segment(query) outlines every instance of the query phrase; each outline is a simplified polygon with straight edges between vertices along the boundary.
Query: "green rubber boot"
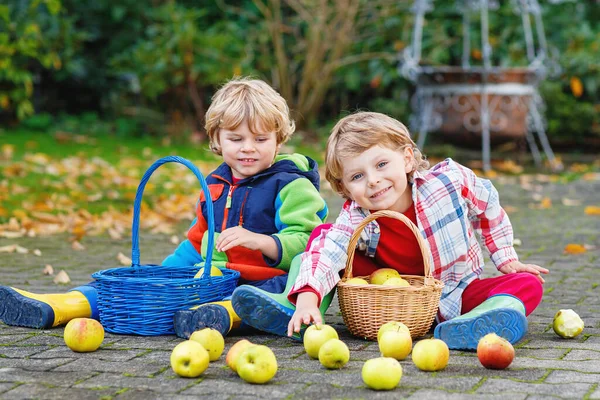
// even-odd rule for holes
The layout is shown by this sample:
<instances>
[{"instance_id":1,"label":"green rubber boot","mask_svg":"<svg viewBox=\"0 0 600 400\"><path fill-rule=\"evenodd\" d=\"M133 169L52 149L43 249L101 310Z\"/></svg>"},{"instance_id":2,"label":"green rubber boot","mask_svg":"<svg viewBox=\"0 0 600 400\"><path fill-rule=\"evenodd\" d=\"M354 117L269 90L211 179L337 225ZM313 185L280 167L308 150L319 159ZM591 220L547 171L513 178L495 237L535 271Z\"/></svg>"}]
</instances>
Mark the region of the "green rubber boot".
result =
<instances>
[{"instance_id":1,"label":"green rubber boot","mask_svg":"<svg viewBox=\"0 0 600 400\"><path fill-rule=\"evenodd\" d=\"M288 324L296 309L295 305L290 302L287 297L292 288L299 273L301 261L301 255L297 255L292 261L289 272L285 289L282 293L278 294L270 293L250 285L242 285L235 289L232 296L232 302L234 310L240 317L243 322L253 327L262 331L272 333L281 336L287 336ZM319 308L323 317L331 302L335 293L335 287L330 293L323 297ZM294 339L301 340L300 334L294 334Z\"/></svg>"},{"instance_id":2,"label":"green rubber boot","mask_svg":"<svg viewBox=\"0 0 600 400\"><path fill-rule=\"evenodd\" d=\"M525 307L521 300L511 295L505 294L499 294L491 297L467 313L437 325L434 331L434 337L443 340L450 349L457 349L476 350L479 340L487 334L494 333L506 339L513 344L519 341L527 333L528 324L525 312Z\"/></svg>"}]
</instances>

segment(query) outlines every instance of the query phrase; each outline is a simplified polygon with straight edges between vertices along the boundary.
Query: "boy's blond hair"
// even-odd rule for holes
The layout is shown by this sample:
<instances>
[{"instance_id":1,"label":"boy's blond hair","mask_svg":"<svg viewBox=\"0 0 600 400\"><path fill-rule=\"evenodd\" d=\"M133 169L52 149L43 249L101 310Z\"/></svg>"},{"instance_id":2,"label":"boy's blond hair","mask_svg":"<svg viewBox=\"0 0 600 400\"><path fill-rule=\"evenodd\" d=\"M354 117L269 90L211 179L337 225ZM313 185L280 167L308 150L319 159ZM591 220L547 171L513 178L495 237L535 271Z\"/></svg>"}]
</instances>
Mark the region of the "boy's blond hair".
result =
<instances>
[{"instance_id":1,"label":"boy's blond hair","mask_svg":"<svg viewBox=\"0 0 600 400\"><path fill-rule=\"evenodd\" d=\"M326 166L325 176L333 189L347 199L348 194L342 182L343 170L341 158L358 156L372 147L379 145L395 150L401 150L408 147L412 148L414 153L413 166L408 178L412 181L412 175L415 170L423 170L428 168L429 164L410 137L408 129L400 122L384 114L372 112L357 112L341 119L334 127L328 140L325 160Z\"/></svg>"},{"instance_id":2,"label":"boy's blond hair","mask_svg":"<svg viewBox=\"0 0 600 400\"><path fill-rule=\"evenodd\" d=\"M291 136L296 128L294 122L290 117L290 111L284 98L269 85L263 81L249 78L234 78L221 87L215 94L206 115L205 129L209 138L211 150L218 155L222 155L219 139L220 129L236 129L245 119L253 134L263 133L275 131L278 145L286 142Z\"/></svg>"}]
</instances>

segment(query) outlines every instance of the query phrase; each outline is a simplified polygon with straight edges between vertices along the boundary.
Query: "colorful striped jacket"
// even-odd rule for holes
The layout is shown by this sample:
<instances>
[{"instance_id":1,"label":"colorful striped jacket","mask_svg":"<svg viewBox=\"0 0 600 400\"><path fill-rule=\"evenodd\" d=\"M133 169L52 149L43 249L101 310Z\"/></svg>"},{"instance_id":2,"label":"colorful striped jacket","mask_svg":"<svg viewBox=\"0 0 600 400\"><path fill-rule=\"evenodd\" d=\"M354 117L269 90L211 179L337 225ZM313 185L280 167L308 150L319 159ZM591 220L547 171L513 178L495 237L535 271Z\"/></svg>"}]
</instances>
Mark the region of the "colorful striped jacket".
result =
<instances>
[{"instance_id":1,"label":"colorful striped jacket","mask_svg":"<svg viewBox=\"0 0 600 400\"><path fill-rule=\"evenodd\" d=\"M209 187L214 209L215 231L219 233L230 227L241 226L249 231L272 236L280 249L278 259L270 259L257 250L252 250L239 246L226 252L227 267L241 271L242 278L249 280L262 280L286 273L294 256L304 251L310 234L314 228L326 219L328 212L327 206L319 193L320 180L316 161L299 154L278 155L274 164L267 169L234 185L230 167L223 163L205 179ZM188 239L181 243L174 252L163 261L165 266L193 265L202 261L202 255L206 255L206 241L205 234L208 229L205 199L202 193L197 206L196 216L188 232Z\"/></svg>"},{"instance_id":2,"label":"colorful striped jacket","mask_svg":"<svg viewBox=\"0 0 600 400\"><path fill-rule=\"evenodd\" d=\"M427 252L434 268L433 275L445 284L440 301L438 320L447 320L460 315L463 291L469 283L481 275L484 263L482 251L476 233L481 237L484 246L489 252L492 261L497 268L518 259L513 246L513 232L508 216L500 205L497 191L489 180L479 178L469 169L447 158L429 170L414 173L412 184L412 195L417 217L418 227L429 248ZM340 279L340 273L345 267L348 243L355 227L370 213L348 199L330 230L324 232L312 242L310 249L303 254L300 273L289 295L290 300L294 301L297 293L308 286L321 297L332 290ZM368 256L374 256L379 238L379 228L376 220L366 226L357 244L358 250L364 250Z\"/></svg>"}]
</instances>

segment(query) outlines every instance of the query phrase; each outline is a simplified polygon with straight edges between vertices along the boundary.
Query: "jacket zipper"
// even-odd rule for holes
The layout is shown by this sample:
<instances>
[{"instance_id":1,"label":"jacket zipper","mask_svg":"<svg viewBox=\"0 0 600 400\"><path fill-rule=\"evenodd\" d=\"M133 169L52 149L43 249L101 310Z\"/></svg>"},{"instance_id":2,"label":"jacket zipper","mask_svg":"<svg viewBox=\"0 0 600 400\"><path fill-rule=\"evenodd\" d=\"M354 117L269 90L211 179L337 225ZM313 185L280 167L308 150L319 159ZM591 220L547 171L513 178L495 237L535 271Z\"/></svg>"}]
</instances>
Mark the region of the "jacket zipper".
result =
<instances>
[{"instance_id":1,"label":"jacket zipper","mask_svg":"<svg viewBox=\"0 0 600 400\"><path fill-rule=\"evenodd\" d=\"M232 195L235 188L235 186L231 185L229 189L228 194L226 199L226 203L224 212L224 216L222 225L221 232L225 230L226 228L229 210L231 208L232 202Z\"/></svg>"}]
</instances>

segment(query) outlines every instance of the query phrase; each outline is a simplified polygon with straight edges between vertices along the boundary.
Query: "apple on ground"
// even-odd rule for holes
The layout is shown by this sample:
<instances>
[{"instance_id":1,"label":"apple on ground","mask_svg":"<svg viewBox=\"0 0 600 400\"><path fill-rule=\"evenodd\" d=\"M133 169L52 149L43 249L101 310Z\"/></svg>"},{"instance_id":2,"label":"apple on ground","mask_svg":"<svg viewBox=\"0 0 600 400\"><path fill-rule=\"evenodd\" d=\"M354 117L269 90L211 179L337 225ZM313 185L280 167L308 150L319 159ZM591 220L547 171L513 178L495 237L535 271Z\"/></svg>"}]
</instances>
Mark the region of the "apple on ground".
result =
<instances>
[{"instance_id":1,"label":"apple on ground","mask_svg":"<svg viewBox=\"0 0 600 400\"><path fill-rule=\"evenodd\" d=\"M505 369L511 364L514 358L515 354L514 348L510 342L494 333L489 333L480 339L477 346L477 355L479 360L484 367L488 369Z\"/></svg>"},{"instance_id":2,"label":"apple on ground","mask_svg":"<svg viewBox=\"0 0 600 400\"><path fill-rule=\"evenodd\" d=\"M90 318L74 318L68 322L64 330L63 337L66 345L72 350L76 352L92 352L98 349L104 339L104 328L98 321Z\"/></svg>"},{"instance_id":3,"label":"apple on ground","mask_svg":"<svg viewBox=\"0 0 600 400\"><path fill-rule=\"evenodd\" d=\"M386 332L390 330L401 330L405 331L410 334L410 330L404 323L397 321L390 321L381 325L378 331L377 340L379 341L384 332Z\"/></svg>"},{"instance_id":4,"label":"apple on ground","mask_svg":"<svg viewBox=\"0 0 600 400\"><path fill-rule=\"evenodd\" d=\"M367 360L364 364L361 373L363 381L368 387L374 390L392 390L399 384L402 377L402 368L400 364L396 359L388 357L380 357Z\"/></svg>"},{"instance_id":5,"label":"apple on ground","mask_svg":"<svg viewBox=\"0 0 600 400\"><path fill-rule=\"evenodd\" d=\"M389 330L384 332L378 343L381 354L384 357L390 357L399 360L404 360L410 353L412 349L412 339L409 333L403 330Z\"/></svg>"},{"instance_id":6,"label":"apple on ground","mask_svg":"<svg viewBox=\"0 0 600 400\"><path fill-rule=\"evenodd\" d=\"M349 284L362 285L366 285L370 282L362 278L354 277L353 278L346 280L345 283Z\"/></svg>"},{"instance_id":7,"label":"apple on ground","mask_svg":"<svg viewBox=\"0 0 600 400\"><path fill-rule=\"evenodd\" d=\"M267 382L275 376L278 367L276 357L270 348L264 345L253 345L247 347L239 356L236 363L237 373L244 381L251 383L262 384Z\"/></svg>"},{"instance_id":8,"label":"apple on ground","mask_svg":"<svg viewBox=\"0 0 600 400\"><path fill-rule=\"evenodd\" d=\"M346 365L350 358L350 351L345 343L338 339L330 339L322 345L318 354L318 359L323 366L328 369L339 369Z\"/></svg>"},{"instance_id":9,"label":"apple on ground","mask_svg":"<svg viewBox=\"0 0 600 400\"><path fill-rule=\"evenodd\" d=\"M202 374L207 368L209 364L209 355L205 348L198 342L190 340L187 340L178 344L173 350L170 357L170 363L173 370L176 374L183 377L194 378Z\"/></svg>"},{"instance_id":10,"label":"apple on ground","mask_svg":"<svg viewBox=\"0 0 600 400\"><path fill-rule=\"evenodd\" d=\"M409 282L404 279L400 277L392 277L388 279L381 285L395 286L402 287L406 287L410 286Z\"/></svg>"},{"instance_id":11,"label":"apple on ground","mask_svg":"<svg viewBox=\"0 0 600 400\"><path fill-rule=\"evenodd\" d=\"M313 324L307 328L304 334L303 339L304 348L309 356L314 359L319 359L319 349L324 343L330 339L339 339L338 334L332 326L324 324L319 325Z\"/></svg>"},{"instance_id":12,"label":"apple on ground","mask_svg":"<svg viewBox=\"0 0 600 400\"><path fill-rule=\"evenodd\" d=\"M224 350L225 344L224 339L220 332L213 328L203 328L203 329L193 332L189 339L197 342L201 344L208 352L210 361L216 361L220 357Z\"/></svg>"},{"instance_id":13,"label":"apple on ground","mask_svg":"<svg viewBox=\"0 0 600 400\"><path fill-rule=\"evenodd\" d=\"M428 339L423 339L416 343L412 351L412 359L414 363L420 370L427 371L438 371L443 369L447 366L449 359L449 349L445 342L439 339L433 338Z\"/></svg>"},{"instance_id":14,"label":"apple on ground","mask_svg":"<svg viewBox=\"0 0 600 400\"><path fill-rule=\"evenodd\" d=\"M392 277L401 277L398 271L394 269L390 268L380 268L370 274L370 283L380 285L384 283L388 279Z\"/></svg>"},{"instance_id":15,"label":"apple on ground","mask_svg":"<svg viewBox=\"0 0 600 400\"><path fill-rule=\"evenodd\" d=\"M555 315L553 321L553 329L556 334L564 338L573 338L579 335L583 331L584 327L584 322L580 317L574 310L570 309L560 309Z\"/></svg>"},{"instance_id":16,"label":"apple on ground","mask_svg":"<svg viewBox=\"0 0 600 400\"><path fill-rule=\"evenodd\" d=\"M254 345L253 343L246 339L242 339L235 343L229 350L226 356L226 363L232 371L237 372L236 368L237 360L240 354L247 348Z\"/></svg>"}]
</instances>

